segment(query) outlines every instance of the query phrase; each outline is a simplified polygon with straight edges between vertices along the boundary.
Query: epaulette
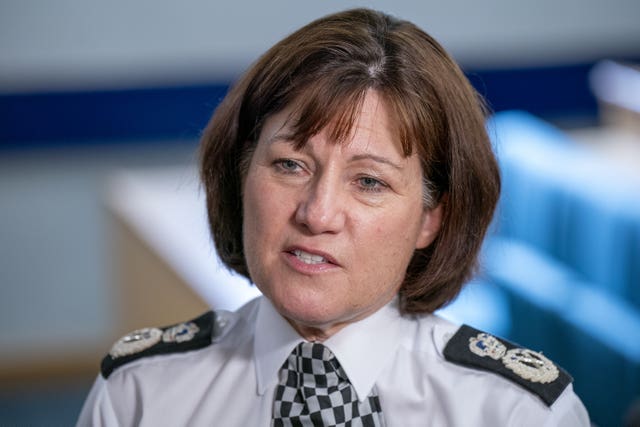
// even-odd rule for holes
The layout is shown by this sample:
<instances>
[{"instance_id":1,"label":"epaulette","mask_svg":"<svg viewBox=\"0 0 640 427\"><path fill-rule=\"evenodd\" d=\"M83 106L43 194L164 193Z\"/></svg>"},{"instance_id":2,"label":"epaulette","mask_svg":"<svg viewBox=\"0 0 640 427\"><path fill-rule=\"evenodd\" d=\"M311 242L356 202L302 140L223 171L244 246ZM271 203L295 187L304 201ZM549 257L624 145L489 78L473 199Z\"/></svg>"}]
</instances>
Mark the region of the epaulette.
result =
<instances>
[{"instance_id":1,"label":"epaulette","mask_svg":"<svg viewBox=\"0 0 640 427\"><path fill-rule=\"evenodd\" d=\"M162 328L143 328L132 332L119 339L103 359L101 365L101 373L106 380L114 370L121 366L144 357L188 351L203 348L212 343L212 337L216 336L216 329L221 326L221 322L216 320L216 312L210 311L190 321Z\"/></svg>"},{"instance_id":2,"label":"epaulette","mask_svg":"<svg viewBox=\"0 0 640 427\"><path fill-rule=\"evenodd\" d=\"M519 346L506 340L500 339L464 324L448 342L443 352L445 359L454 363L496 373L518 384L541 398L550 407L564 390L573 380L569 374L542 354Z\"/></svg>"}]
</instances>

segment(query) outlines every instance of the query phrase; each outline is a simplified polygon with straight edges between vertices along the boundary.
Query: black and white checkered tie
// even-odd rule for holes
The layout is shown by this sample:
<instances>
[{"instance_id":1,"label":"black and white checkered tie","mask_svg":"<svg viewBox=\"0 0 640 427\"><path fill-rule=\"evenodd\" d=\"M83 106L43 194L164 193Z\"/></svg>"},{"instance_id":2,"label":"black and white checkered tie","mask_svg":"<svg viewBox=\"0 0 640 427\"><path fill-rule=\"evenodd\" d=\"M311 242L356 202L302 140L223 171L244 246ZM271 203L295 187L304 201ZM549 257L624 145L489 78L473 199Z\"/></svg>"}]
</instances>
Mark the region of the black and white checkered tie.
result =
<instances>
[{"instance_id":1,"label":"black and white checkered tie","mask_svg":"<svg viewBox=\"0 0 640 427\"><path fill-rule=\"evenodd\" d=\"M280 382L276 389L272 425L276 427L321 426L383 427L384 423L381 406L375 389L361 404L357 399L356 392L336 358L330 350L322 344L303 342L294 349L279 372Z\"/></svg>"}]
</instances>

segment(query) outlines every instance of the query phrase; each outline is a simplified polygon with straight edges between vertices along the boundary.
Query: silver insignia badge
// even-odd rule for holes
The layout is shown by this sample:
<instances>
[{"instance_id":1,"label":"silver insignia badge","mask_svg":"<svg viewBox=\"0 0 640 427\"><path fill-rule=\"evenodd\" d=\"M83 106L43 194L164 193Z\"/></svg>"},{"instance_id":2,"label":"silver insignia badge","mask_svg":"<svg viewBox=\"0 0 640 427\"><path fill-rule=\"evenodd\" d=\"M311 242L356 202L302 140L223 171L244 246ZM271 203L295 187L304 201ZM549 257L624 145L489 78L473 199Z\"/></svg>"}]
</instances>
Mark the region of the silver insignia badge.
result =
<instances>
[{"instance_id":1,"label":"silver insignia badge","mask_svg":"<svg viewBox=\"0 0 640 427\"><path fill-rule=\"evenodd\" d=\"M532 382L541 383L548 383L553 381L559 377L559 370L550 360L540 353L531 350L520 348L515 348L508 351L501 360L505 366L521 377Z\"/></svg>"},{"instance_id":2,"label":"silver insignia badge","mask_svg":"<svg viewBox=\"0 0 640 427\"><path fill-rule=\"evenodd\" d=\"M504 356L506 349L505 345L492 335L485 333L481 333L474 337L469 338L469 347L470 351L479 356L482 357L488 356L495 360L497 360Z\"/></svg>"},{"instance_id":3,"label":"silver insignia badge","mask_svg":"<svg viewBox=\"0 0 640 427\"><path fill-rule=\"evenodd\" d=\"M199 330L199 328L196 324L192 322L187 323L182 323L166 329L162 335L163 342L175 342L179 343L192 340Z\"/></svg>"},{"instance_id":4,"label":"silver insignia badge","mask_svg":"<svg viewBox=\"0 0 640 427\"><path fill-rule=\"evenodd\" d=\"M109 353L112 358L116 358L133 354L140 352L154 345L160 341L163 332L157 328L144 328L132 332L119 339L113 346Z\"/></svg>"}]
</instances>

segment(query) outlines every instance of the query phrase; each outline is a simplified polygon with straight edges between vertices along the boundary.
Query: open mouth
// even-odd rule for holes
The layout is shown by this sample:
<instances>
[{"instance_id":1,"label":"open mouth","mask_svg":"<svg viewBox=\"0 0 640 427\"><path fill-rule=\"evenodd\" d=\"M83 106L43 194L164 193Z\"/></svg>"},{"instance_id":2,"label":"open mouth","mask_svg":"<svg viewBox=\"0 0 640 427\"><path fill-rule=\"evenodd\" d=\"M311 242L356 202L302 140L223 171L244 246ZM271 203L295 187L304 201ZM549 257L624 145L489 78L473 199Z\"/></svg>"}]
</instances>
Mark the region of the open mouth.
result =
<instances>
[{"instance_id":1,"label":"open mouth","mask_svg":"<svg viewBox=\"0 0 640 427\"><path fill-rule=\"evenodd\" d=\"M295 256L301 261L306 264L314 265L315 264L328 263L329 261L324 257L319 255L313 254L297 249L290 252Z\"/></svg>"},{"instance_id":2,"label":"open mouth","mask_svg":"<svg viewBox=\"0 0 640 427\"><path fill-rule=\"evenodd\" d=\"M289 248L286 252L295 258L295 259L303 264L312 266L317 265L322 265L327 266L331 265L335 266L339 266L335 259L328 254L320 251L314 250L308 250L302 249L298 246Z\"/></svg>"}]
</instances>

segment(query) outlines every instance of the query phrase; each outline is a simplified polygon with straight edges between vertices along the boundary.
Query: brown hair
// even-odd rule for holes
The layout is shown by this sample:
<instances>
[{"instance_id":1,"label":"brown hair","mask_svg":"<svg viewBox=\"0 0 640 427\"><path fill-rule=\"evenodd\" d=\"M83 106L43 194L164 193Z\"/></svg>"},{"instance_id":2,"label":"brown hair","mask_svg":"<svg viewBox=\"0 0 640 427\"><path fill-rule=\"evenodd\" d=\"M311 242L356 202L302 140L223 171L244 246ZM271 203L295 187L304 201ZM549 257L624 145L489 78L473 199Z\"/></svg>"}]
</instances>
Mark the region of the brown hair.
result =
<instances>
[{"instance_id":1,"label":"brown hair","mask_svg":"<svg viewBox=\"0 0 640 427\"><path fill-rule=\"evenodd\" d=\"M231 269L249 278L244 255L242 233L242 182L247 165L266 119L286 107L293 106L296 113L294 133L299 146L328 125L333 139L339 142L348 137L368 89L377 90L387 104L405 155L410 155L415 149L420 157L425 181L425 198L443 204L443 222L438 236L429 247L416 251L409 265L400 293L403 311L410 313L431 312L450 302L475 270L479 250L499 196L500 182L498 169L485 128L483 103L457 65L434 39L411 23L369 9L355 9L324 17L309 24L282 40L265 53L232 88L215 112L204 133L201 144L201 176L205 187L210 228L219 257Z\"/></svg>"}]
</instances>

